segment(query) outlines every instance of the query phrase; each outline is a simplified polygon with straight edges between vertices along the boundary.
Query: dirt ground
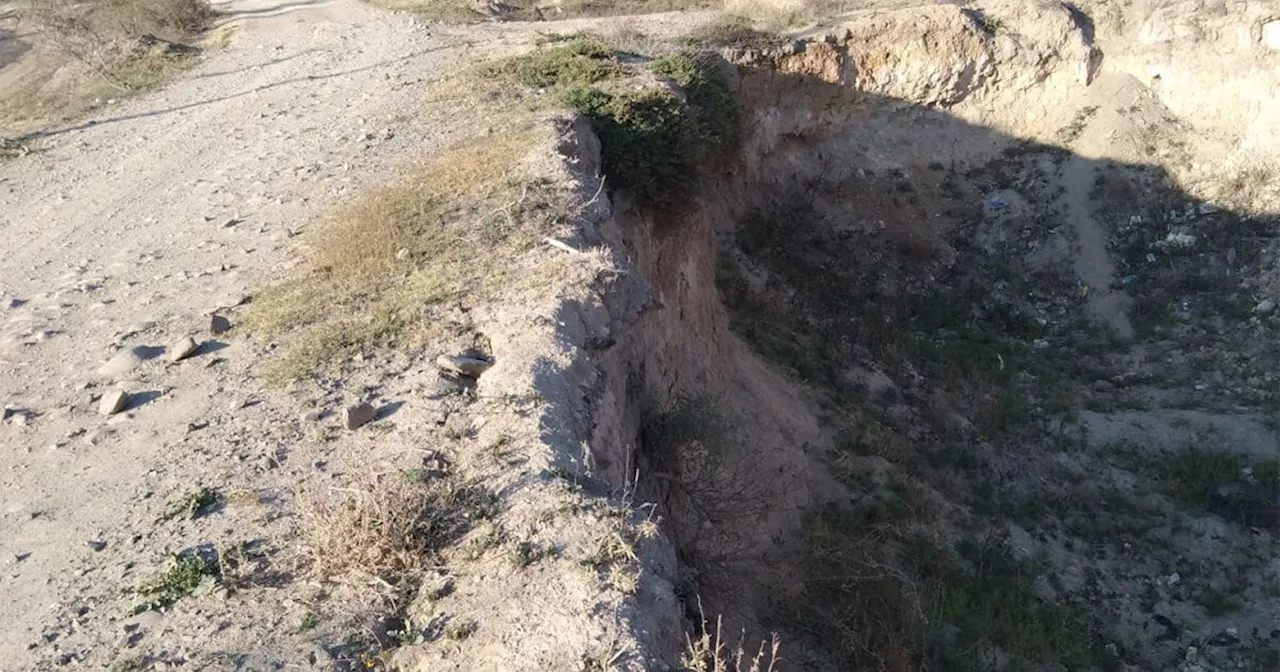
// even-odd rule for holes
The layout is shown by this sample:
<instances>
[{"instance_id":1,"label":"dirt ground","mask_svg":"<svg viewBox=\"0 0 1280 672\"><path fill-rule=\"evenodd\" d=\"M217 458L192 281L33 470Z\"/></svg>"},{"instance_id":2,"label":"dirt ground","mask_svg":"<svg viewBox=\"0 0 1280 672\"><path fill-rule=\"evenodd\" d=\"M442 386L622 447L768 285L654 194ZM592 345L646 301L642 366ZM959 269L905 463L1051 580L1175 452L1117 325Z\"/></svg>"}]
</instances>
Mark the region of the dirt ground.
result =
<instances>
[{"instance_id":1,"label":"dirt ground","mask_svg":"<svg viewBox=\"0 0 1280 672\"><path fill-rule=\"evenodd\" d=\"M8 603L0 646L4 669L44 669L74 661L101 670L138 645L163 660L204 659L206 667L252 667L307 660L313 645L296 626L306 613L293 597L268 589L249 599L263 608L216 607L211 611L161 617L153 611L129 620L130 589L161 567L166 553L209 541L278 537L291 525L280 518L281 494L295 486L293 471L315 472L314 461L291 449L312 424L286 392L264 390L259 378L262 356L235 328L253 290L282 272L294 237L330 206L389 175L439 137L440 129L414 117L423 81L443 71L454 45L406 15L393 16L354 2L275 3L255 0L218 4L233 39L178 82L158 93L104 108L81 121L51 129L33 144L31 155L0 166L0 233L8 250L0 270L4 331L0 343L6 455L3 481L3 591ZM207 522L162 524L155 522L168 503L199 485L242 490L250 503ZM117 388L130 393L126 410L108 418L98 414L99 397ZM201 344L192 358L171 364L165 351L189 335ZM209 331L214 311L231 320L226 334ZM242 658L236 664L215 662L220 655Z\"/></svg>"},{"instance_id":2,"label":"dirt ground","mask_svg":"<svg viewBox=\"0 0 1280 672\"><path fill-rule=\"evenodd\" d=\"M1280 645L1275 530L1208 511L1200 486L1265 482L1278 462L1280 235L1276 229L1274 94L1243 93L1276 58L1263 33L1217 43L1203 70L1187 74L1183 41L1233 34L1230 14L1206 10L1204 24L1145 5L1145 22L1103 21L1136 9L1092 4L1099 31L1060 6L999 3L988 16L953 7L862 7L829 23L852 26L770 56L737 52L739 98L752 101L745 154L701 202L709 213L687 239L652 236L627 199L596 201L599 236L537 251L577 286L524 292L509 310L455 308L456 348L488 346L502 355L492 377L469 393L440 382L433 352L361 351L338 376L270 387L265 372L279 352L244 330L257 290L301 271L300 238L336 207L401 176L461 135L489 135L489 121L467 113L424 115L423 93L461 64L600 23L446 26L350 0L226 0L213 32L225 41L169 86L29 135L22 154L0 165L0 354L5 464L0 473L0 667L6 669L353 669L375 664L364 654L411 644L401 662L412 669L607 669L644 669L629 653L636 622L667 649L680 649L678 593L700 544L738 525L769 530L743 547L791 548L819 498L847 498L849 510L919 487L938 511L971 510L939 527L991 535L1037 566L1036 606L1080 610L1105 669L1267 669ZM301 573L300 493L348 490L375 465L441 471L447 444L458 462L496 464L483 485L518 509L502 529L480 503L459 552L476 556L466 568L444 568L413 604L459 609L423 630L383 586L341 587ZM833 444L829 473L785 494L786 511L732 511L649 542L596 536L607 522L661 508L636 500L638 419L627 404L637 370L670 389L702 385L731 397L741 428L760 429L751 470L782 474L790 458ZM138 587L200 549L216 552L226 579L173 607L139 610ZM656 273L654 297L623 308L635 331L589 372L584 353L622 319L597 309L605 275L640 294L631 263ZM791 663L841 670L822 633L770 611L740 620L792 635ZM0 24L0 89L22 78L29 38ZM678 34L707 16L669 15L613 23L649 34ZM343 429L342 408L365 401L377 419L359 433ZM571 469L588 466L625 487L603 495ZM1214 113L1194 93L1207 88L1245 103ZM558 441L581 460L540 461L539 445ZM674 501L664 473L638 491ZM120 413L99 412L117 390L129 394ZM588 239L617 253L573 254ZM723 574L702 583L723 588L747 574ZM1211 72L1243 72L1237 88ZM999 646L979 669L1001 669ZM725 258L744 279L725 284ZM199 346L172 362L188 336ZM549 426L547 405L567 427ZM690 347L689 333L714 336Z\"/></svg>"}]
</instances>

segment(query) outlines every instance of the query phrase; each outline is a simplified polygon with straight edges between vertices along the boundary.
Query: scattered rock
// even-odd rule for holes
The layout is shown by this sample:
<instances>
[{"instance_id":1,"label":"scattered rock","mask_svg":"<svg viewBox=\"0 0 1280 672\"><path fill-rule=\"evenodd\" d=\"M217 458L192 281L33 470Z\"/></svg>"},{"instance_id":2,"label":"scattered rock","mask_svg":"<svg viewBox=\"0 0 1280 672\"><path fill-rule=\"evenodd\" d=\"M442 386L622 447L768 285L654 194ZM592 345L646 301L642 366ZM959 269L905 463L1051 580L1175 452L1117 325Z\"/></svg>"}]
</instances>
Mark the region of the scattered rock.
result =
<instances>
[{"instance_id":1,"label":"scattered rock","mask_svg":"<svg viewBox=\"0 0 1280 672\"><path fill-rule=\"evenodd\" d=\"M107 547L107 542L100 540L90 540L85 543L95 552L99 552L103 550Z\"/></svg>"},{"instance_id":2,"label":"scattered rock","mask_svg":"<svg viewBox=\"0 0 1280 672\"><path fill-rule=\"evenodd\" d=\"M209 332L215 335L220 335L230 330L232 325L227 317L217 314L212 314L210 317L210 321Z\"/></svg>"},{"instance_id":3,"label":"scattered rock","mask_svg":"<svg viewBox=\"0 0 1280 672\"><path fill-rule=\"evenodd\" d=\"M127 393L121 390L113 390L105 393L100 400L98 410L101 415L108 416L118 413L126 407L129 397Z\"/></svg>"},{"instance_id":4,"label":"scattered rock","mask_svg":"<svg viewBox=\"0 0 1280 672\"><path fill-rule=\"evenodd\" d=\"M437 358L436 363L438 367L445 371L473 378L477 378L492 366L493 362L483 358L455 355L442 355Z\"/></svg>"},{"instance_id":5,"label":"scattered rock","mask_svg":"<svg viewBox=\"0 0 1280 672\"><path fill-rule=\"evenodd\" d=\"M1266 299L1262 301L1255 307L1254 312L1259 315L1267 315L1273 312L1276 307L1276 302L1270 299Z\"/></svg>"},{"instance_id":6,"label":"scattered rock","mask_svg":"<svg viewBox=\"0 0 1280 672\"><path fill-rule=\"evenodd\" d=\"M169 360L172 362L177 362L187 358L195 354L199 350L199 345L194 338L188 336L169 347Z\"/></svg>"},{"instance_id":7,"label":"scattered rock","mask_svg":"<svg viewBox=\"0 0 1280 672\"><path fill-rule=\"evenodd\" d=\"M355 430L364 425L376 419L377 415L377 411L372 405L365 403L360 403L345 408L343 412L343 423L347 430Z\"/></svg>"}]
</instances>

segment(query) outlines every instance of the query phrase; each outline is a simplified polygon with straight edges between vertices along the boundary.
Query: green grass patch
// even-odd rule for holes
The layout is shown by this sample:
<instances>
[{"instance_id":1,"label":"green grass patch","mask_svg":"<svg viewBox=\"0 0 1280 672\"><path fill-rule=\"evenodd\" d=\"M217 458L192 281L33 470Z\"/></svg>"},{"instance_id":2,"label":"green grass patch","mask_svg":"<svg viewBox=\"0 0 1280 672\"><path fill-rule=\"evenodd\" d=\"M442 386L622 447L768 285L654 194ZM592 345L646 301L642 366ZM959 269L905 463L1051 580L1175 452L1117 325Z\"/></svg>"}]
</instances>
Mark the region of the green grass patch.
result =
<instances>
[{"instance_id":1,"label":"green grass patch","mask_svg":"<svg viewBox=\"0 0 1280 672\"><path fill-rule=\"evenodd\" d=\"M217 552L210 549L198 548L172 556L166 569L159 575L138 588L137 595L143 600L133 608L135 614L150 610L161 610L169 607L182 598L216 589L221 577L221 565Z\"/></svg>"},{"instance_id":2,"label":"green grass patch","mask_svg":"<svg viewBox=\"0 0 1280 672\"><path fill-rule=\"evenodd\" d=\"M521 84L535 88L566 87L591 84L623 75L627 71L617 59L613 50L595 39L575 39L565 44L542 49L528 55L499 62L494 68L495 73L512 73Z\"/></svg>"},{"instance_id":3,"label":"green grass patch","mask_svg":"<svg viewBox=\"0 0 1280 672\"><path fill-rule=\"evenodd\" d=\"M193 520L211 512L222 504L224 500L220 493L211 488L203 487L185 493L169 504L159 518L160 523L176 519Z\"/></svg>"},{"instance_id":4,"label":"green grass patch","mask_svg":"<svg viewBox=\"0 0 1280 672\"><path fill-rule=\"evenodd\" d=\"M1210 491L1217 485L1240 482L1248 462L1243 455L1194 447L1190 448L1158 458L1152 466L1152 476L1158 481L1160 488L1174 500L1189 506L1203 506L1208 503Z\"/></svg>"},{"instance_id":5,"label":"green grass patch","mask_svg":"<svg viewBox=\"0 0 1280 672\"><path fill-rule=\"evenodd\" d=\"M874 523L830 507L813 522L807 601L799 610L803 625L836 644L847 669L912 669L926 659L937 661L943 669L974 672L990 669L992 654L998 649L1008 657L1012 669L1033 669L1053 663L1071 670L1091 668L1097 654L1087 626L1073 607L1037 602L1031 587L1045 569L1036 563L1015 557L1006 541L996 536L968 537L950 549L936 539L877 517ZM938 634L945 629L955 634L953 643L937 646Z\"/></svg>"}]
</instances>

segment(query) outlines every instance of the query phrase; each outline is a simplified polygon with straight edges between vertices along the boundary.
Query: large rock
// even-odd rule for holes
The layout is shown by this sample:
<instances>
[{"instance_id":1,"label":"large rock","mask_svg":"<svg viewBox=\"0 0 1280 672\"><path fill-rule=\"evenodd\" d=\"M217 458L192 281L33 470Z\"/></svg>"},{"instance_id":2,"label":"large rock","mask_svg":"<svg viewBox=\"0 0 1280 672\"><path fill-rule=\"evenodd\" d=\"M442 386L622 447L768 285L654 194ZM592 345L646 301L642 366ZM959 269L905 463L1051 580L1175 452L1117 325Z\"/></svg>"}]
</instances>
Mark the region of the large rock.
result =
<instances>
[{"instance_id":1,"label":"large rock","mask_svg":"<svg viewBox=\"0 0 1280 672\"><path fill-rule=\"evenodd\" d=\"M222 315L216 314L210 315L210 323L209 330L212 335L220 335L230 330L232 326L228 318Z\"/></svg>"},{"instance_id":2,"label":"large rock","mask_svg":"<svg viewBox=\"0 0 1280 672\"><path fill-rule=\"evenodd\" d=\"M126 348L118 352L96 371L101 375L111 377L121 375L133 370L152 357L152 349L145 346L138 346L131 348Z\"/></svg>"},{"instance_id":3,"label":"large rock","mask_svg":"<svg viewBox=\"0 0 1280 672\"><path fill-rule=\"evenodd\" d=\"M187 358L195 354L199 348L199 343L193 338L187 337L171 345L168 351L170 361L177 362Z\"/></svg>"},{"instance_id":4,"label":"large rock","mask_svg":"<svg viewBox=\"0 0 1280 672\"><path fill-rule=\"evenodd\" d=\"M129 396L127 392L120 390L110 390L103 394L99 402L98 410L101 415L108 416L116 414L125 409L129 400Z\"/></svg>"}]
</instances>

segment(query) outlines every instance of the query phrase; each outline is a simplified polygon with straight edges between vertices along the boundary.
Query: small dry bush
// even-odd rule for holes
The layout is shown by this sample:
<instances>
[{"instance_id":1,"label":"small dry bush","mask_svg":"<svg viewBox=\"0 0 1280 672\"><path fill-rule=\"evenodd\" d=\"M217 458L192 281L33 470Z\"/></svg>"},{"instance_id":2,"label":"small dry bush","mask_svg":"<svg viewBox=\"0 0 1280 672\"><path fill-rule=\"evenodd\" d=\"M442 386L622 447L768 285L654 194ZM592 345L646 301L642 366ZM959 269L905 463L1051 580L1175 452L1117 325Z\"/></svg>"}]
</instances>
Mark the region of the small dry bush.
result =
<instances>
[{"instance_id":1,"label":"small dry bush","mask_svg":"<svg viewBox=\"0 0 1280 672\"><path fill-rule=\"evenodd\" d=\"M269 380L283 382L304 377L369 348L411 346L430 341L445 322L437 314L461 301L478 301L526 280L515 260L568 215L564 187L540 176L524 161L540 137L531 131L500 133L468 142L436 155L399 183L370 191L330 215L309 239L309 271L257 295L247 322L259 335L285 344L284 356L269 371Z\"/></svg>"},{"instance_id":2,"label":"small dry bush","mask_svg":"<svg viewBox=\"0 0 1280 672\"><path fill-rule=\"evenodd\" d=\"M441 551L461 537L476 521L493 515L492 496L482 489L447 477L424 481L396 471L386 474L365 476L349 487L311 493L300 497L299 506L306 569L314 575L326 579L345 577L373 577L391 584L412 576L437 562Z\"/></svg>"}]
</instances>

